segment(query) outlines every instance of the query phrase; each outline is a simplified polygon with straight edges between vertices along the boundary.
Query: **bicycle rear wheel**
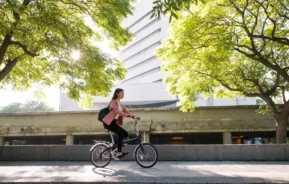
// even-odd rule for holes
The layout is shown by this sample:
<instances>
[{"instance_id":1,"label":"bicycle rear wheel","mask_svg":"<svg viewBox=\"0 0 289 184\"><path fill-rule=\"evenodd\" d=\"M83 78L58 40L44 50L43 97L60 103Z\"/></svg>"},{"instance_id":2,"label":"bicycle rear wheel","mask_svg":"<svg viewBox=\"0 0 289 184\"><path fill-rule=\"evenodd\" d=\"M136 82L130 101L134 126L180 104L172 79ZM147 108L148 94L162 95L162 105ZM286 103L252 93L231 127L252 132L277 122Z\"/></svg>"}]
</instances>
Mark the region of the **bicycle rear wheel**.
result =
<instances>
[{"instance_id":1,"label":"bicycle rear wheel","mask_svg":"<svg viewBox=\"0 0 289 184\"><path fill-rule=\"evenodd\" d=\"M135 156L136 161L141 167L148 168L152 167L157 163L158 159L158 153L155 147L151 144L147 143L142 143L144 144L139 144L136 148L135 153L134 157Z\"/></svg>"},{"instance_id":2,"label":"bicycle rear wheel","mask_svg":"<svg viewBox=\"0 0 289 184\"><path fill-rule=\"evenodd\" d=\"M107 145L101 144L93 148L92 152L91 150L90 158L93 165L97 167L104 167L108 165L110 163L111 159L111 154L110 150Z\"/></svg>"}]
</instances>

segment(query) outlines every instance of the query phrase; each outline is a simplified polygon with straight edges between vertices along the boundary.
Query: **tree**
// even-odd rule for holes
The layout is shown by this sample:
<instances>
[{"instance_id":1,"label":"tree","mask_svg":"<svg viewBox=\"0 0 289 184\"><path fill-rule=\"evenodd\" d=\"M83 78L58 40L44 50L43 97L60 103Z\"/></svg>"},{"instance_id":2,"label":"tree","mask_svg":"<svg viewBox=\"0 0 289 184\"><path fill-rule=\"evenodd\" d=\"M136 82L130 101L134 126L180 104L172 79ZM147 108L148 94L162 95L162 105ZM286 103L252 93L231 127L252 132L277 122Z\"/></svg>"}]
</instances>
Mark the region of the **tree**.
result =
<instances>
[{"instance_id":1,"label":"tree","mask_svg":"<svg viewBox=\"0 0 289 184\"><path fill-rule=\"evenodd\" d=\"M55 111L55 109L50 107L45 104L45 102L41 101L29 101L23 104L18 102L19 103L12 103L6 106L1 109L0 108L0 113L9 113L26 112L48 112Z\"/></svg>"},{"instance_id":2,"label":"tree","mask_svg":"<svg viewBox=\"0 0 289 184\"><path fill-rule=\"evenodd\" d=\"M18 112L22 112L21 103L14 103L10 104L0 109L0 113L9 113Z\"/></svg>"},{"instance_id":3,"label":"tree","mask_svg":"<svg viewBox=\"0 0 289 184\"><path fill-rule=\"evenodd\" d=\"M114 81L123 79L126 71L120 62L101 52L99 48L93 46L92 41L100 41L104 39L109 39L112 47L116 49L120 46L124 45L131 39L131 35L127 29L121 27L120 22L131 13L133 0L109 0L103 1L87 0L0 0L0 15L1 19L0 28L0 88L5 86L11 84L15 90L25 90L29 88L34 84L38 84L43 86L58 85L63 89L68 90L68 96L78 102L82 97L87 97L91 103L90 95L107 95L112 86ZM78 51L82 54L80 60L75 60L70 56L74 51ZM88 25L84 20L91 20L95 24L94 28Z\"/></svg>"},{"instance_id":4,"label":"tree","mask_svg":"<svg viewBox=\"0 0 289 184\"><path fill-rule=\"evenodd\" d=\"M288 28L289 22L289 2L284 0L273 1L245 0L236 1L232 0L207 0L205 4L191 5L190 9L178 12L178 20L173 21L171 28L171 34L169 38L163 42L162 46L158 49L157 54L163 62L162 66L162 70L171 74L166 80L169 89L174 95L178 95L182 97L181 102L183 110L193 110L194 106L192 101L196 100L195 95L200 93L206 96L214 95L218 98L240 96L255 97L259 97L265 101L269 108L276 122L277 129L276 132L277 143L286 143L286 139L289 111L289 102L285 95L289 88L288 60L289 34ZM281 103L280 107L277 103Z\"/></svg>"},{"instance_id":5,"label":"tree","mask_svg":"<svg viewBox=\"0 0 289 184\"><path fill-rule=\"evenodd\" d=\"M168 14L169 16L169 22L171 22L173 17L176 19L178 19L177 12L181 10L189 10L191 4L193 3L197 4L198 2L198 0L156 0L152 3L154 4L151 17L157 17L159 18L161 14ZM205 3L205 0L199 0L203 3Z\"/></svg>"}]
</instances>

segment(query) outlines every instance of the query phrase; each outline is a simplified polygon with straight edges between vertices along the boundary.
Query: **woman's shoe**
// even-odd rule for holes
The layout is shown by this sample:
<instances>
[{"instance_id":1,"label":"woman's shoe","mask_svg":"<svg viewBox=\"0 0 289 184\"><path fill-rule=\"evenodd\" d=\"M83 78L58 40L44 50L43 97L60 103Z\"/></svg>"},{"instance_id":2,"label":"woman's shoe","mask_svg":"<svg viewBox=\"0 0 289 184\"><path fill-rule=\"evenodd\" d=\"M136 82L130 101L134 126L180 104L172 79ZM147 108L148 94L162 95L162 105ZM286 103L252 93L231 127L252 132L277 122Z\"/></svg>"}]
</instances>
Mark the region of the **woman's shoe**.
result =
<instances>
[{"instance_id":1,"label":"woman's shoe","mask_svg":"<svg viewBox=\"0 0 289 184\"><path fill-rule=\"evenodd\" d=\"M130 152L119 152L121 153L117 153L117 157L120 158L121 158L128 154Z\"/></svg>"}]
</instances>

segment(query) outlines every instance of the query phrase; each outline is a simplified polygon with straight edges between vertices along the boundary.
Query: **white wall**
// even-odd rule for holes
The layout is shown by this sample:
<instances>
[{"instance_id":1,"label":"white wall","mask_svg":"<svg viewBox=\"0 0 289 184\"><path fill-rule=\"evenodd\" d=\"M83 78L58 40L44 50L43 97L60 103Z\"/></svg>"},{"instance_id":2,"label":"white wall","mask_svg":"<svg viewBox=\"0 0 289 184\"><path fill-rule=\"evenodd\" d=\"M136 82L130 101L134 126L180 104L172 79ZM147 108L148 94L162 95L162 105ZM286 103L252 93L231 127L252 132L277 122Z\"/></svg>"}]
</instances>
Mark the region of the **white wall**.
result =
<instances>
[{"instance_id":1,"label":"white wall","mask_svg":"<svg viewBox=\"0 0 289 184\"><path fill-rule=\"evenodd\" d=\"M98 110L108 105L108 104L111 99L114 92L115 88L120 88L124 89L124 98L122 102L125 106L126 104L135 105L150 104L162 102L167 102L174 101L178 99L177 97L170 94L166 89L165 85L160 82L156 83L147 83L123 84L119 84L114 88L112 88L110 93L108 97L103 97L99 96L94 98L94 102L93 106L87 109L96 109ZM256 98L249 98L239 97L232 100L228 99L220 99L220 100L212 98L205 99L202 95L198 95L197 100L195 103L196 106L224 106L247 105L257 105ZM60 104L60 111L82 110L82 108L78 107L77 103L71 100L63 92Z\"/></svg>"},{"instance_id":2,"label":"white wall","mask_svg":"<svg viewBox=\"0 0 289 184\"><path fill-rule=\"evenodd\" d=\"M83 108L79 106L78 107L78 103L72 100L68 97L66 93L60 93L59 111L72 111L83 110Z\"/></svg>"},{"instance_id":3,"label":"white wall","mask_svg":"<svg viewBox=\"0 0 289 184\"><path fill-rule=\"evenodd\" d=\"M157 83L146 83L126 84L119 84L114 88L112 88L109 97L105 98L106 97L94 97L94 102L101 103L107 103L111 99L115 89L118 88L122 88L124 91L124 99L121 101L124 103L128 102L136 104L142 103L153 102L159 102L175 100L177 98L176 97L168 93L165 88L164 84L163 84L159 82Z\"/></svg>"},{"instance_id":4,"label":"white wall","mask_svg":"<svg viewBox=\"0 0 289 184\"><path fill-rule=\"evenodd\" d=\"M154 52L156 48L160 45L162 39L168 36L168 31L169 25L168 18L163 16L159 19L160 18L154 18L150 19L152 9L154 0L141 0L135 7L134 14L123 21L123 25L129 28L131 32L135 34L132 41L125 46L121 48L118 54L118 59L124 62L126 67L128 68L128 72L126 76L126 79L121 82L124 83L151 83L157 81L162 80L164 75L159 69L160 65L160 61L156 58Z\"/></svg>"},{"instance_id":5,"label":"white wall","mask_svg":"<svg viewBox=\"0 0 289 184\"><path fill-rule=\"evenodd\" d=\"M245 105L257 105L257 99L255 98L251 98L239 97L232 99L216 99L213 97L208 98L204 98L202 95L198 95L197 101L195 103L196 106L228 106Z\"/></svg>"}]
</instances>

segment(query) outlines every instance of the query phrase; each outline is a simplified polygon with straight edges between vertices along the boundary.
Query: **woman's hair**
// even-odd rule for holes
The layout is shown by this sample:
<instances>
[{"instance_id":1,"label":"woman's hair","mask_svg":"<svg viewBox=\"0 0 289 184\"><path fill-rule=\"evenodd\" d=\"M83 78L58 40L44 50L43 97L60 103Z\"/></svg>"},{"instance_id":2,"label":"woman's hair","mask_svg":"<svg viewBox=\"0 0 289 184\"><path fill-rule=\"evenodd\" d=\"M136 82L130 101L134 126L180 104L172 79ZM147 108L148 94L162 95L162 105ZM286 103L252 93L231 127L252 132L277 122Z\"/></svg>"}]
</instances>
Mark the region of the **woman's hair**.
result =
<instances>
[{"instance_id":1,"label":"woman's hair","mask_svg":"<svg viewBox=\"0 0 289 184\"><path fill-rule=\"evenodd\" d=\"M124 91L124 90L120 88L116 88L113 95L112 100L114 100L118 98L118 95L116 95L122 91Z\"/></svg>"}]
</instances>

